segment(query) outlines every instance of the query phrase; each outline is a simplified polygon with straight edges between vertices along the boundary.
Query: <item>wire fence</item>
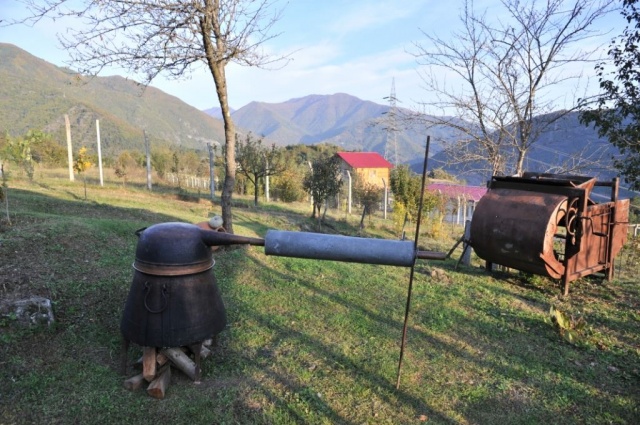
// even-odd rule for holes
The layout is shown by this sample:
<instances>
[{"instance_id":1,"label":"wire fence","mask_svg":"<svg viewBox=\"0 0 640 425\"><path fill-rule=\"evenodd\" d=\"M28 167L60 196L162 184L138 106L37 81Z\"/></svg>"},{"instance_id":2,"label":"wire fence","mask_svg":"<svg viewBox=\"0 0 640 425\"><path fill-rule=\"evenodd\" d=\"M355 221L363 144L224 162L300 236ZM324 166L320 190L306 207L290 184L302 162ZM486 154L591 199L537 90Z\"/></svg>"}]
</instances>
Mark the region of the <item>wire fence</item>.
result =
<instances>
[{"instance_id":1,"label":"wire fence","mask_svg":"<svg viewBox=\"0 0 640 425\"><path fill-rule=\"evenodd\" d=\"M167 173L165 176L166 181L173 185L178 186L183 186L187 188L204 189L209 189L211 181L207 176L207 178L184 174L171 173Z\"/></svg>"}]
</instances>

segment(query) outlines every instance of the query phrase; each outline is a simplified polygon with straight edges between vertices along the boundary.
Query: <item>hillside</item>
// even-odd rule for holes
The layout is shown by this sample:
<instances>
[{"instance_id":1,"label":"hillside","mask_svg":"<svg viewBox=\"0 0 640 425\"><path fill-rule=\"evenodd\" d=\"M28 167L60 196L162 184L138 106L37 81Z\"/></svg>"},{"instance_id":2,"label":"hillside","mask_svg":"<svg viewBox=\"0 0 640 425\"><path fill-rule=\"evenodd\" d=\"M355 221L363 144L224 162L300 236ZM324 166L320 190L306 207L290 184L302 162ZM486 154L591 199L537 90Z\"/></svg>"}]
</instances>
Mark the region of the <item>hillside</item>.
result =
<instances>
[{"instance_id":1,"label":"hillside","mask_svg":"<svg viewBox=\"0 0 640 425\"><path fill-rule=\"evenodd\" d=\"M103 151L108 155L121 149L143 148L142 130L146 130L150 139L157 143L173 144L200 149L206 141L223 140L223 128L221 122L190 106L179 99L152 87L145 88L133 81L118 76L89 78L84 77L35 57L11 44L0 43L0 108L0 130L15 136L20 135L31 129L42 129L53 134L61 141L65 141L64 115L69 114L72 130L72 140L75 145L95 146L96 135L95 120L99 118Z\"/></svg>"},{"instance_id":2,"label":"hillside","mask_svg":"<svg viewBox=\"0 0 640 425\"><path fill-rule=\"evenodd\" d=\"M340 146L346 150L374 151L384 154L386 145L389 139L389 160L394 163L393 134L386 130L391 127L389 120L390 107L359 99L347 94L339 93L331 95L311 95L279 103L252 102L234 112L233 117L238 126L269 139L280 145L329 143ZM402 118L413 115L410 111L398 108L395 126L398 130L395 135L398 153L398 163L406 162L423 155L427 132L417 123ZM441 148L440 141L455 138L455 133L448 128L437 127L428 130L434 141L431 153L438 152Z\"/></svg>"},{"instance_id":3,"label":"hillside","mask_svg":"<svg viewBox=\"0 0 640 425\"><path fill-rule=\"evenodd\" d=\"M612 164L612 158L619 156L618 150L605 139L599 137L594 129L582 125L579 121L579 112L572 112L561 117L549 128L541 133L538 139L527 154L524 165L525 171L577 174L593 176L601 180L609 180L618 175ZM429 165L429 169L441 167L450 173L459 176L464 179L470 184L483 184L490 177L488 173L478 173L476 170L487 165L469 163L462 165L455 165L449 150L443 150L434 154ZM502 149L502 155L508 162L507 171L511 169L515 152L508 149ZM422 162L417 159L411 162L411 168L416 172L421 173ZM541 122L554 118L546 115L535 118Z\"/></svg>"}]
</instances>

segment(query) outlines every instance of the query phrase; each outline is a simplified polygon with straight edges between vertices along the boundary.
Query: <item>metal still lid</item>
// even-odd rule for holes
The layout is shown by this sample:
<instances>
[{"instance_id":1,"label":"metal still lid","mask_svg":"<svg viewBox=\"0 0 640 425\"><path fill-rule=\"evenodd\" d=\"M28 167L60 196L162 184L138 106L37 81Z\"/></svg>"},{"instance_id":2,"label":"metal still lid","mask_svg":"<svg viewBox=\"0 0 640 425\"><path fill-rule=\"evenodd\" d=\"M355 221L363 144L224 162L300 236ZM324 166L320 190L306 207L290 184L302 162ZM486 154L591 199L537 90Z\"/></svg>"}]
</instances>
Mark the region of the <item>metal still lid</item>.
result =
<instances>
[{"instance_id":1,"label":"metal still lid","mask_svg":"<svg viewBox=\"0 0 640 425\"><path fill-rule=\"evenodd\" d=\"M203 242L201 229L192 224L176 222L167 222L153 225L147 228L137 231L139 238L136 250L136 257L133 268L146 274L170 276L190 274L204 271L213 267L214 263L209 246Z\"/></svg>"}]
</instances>

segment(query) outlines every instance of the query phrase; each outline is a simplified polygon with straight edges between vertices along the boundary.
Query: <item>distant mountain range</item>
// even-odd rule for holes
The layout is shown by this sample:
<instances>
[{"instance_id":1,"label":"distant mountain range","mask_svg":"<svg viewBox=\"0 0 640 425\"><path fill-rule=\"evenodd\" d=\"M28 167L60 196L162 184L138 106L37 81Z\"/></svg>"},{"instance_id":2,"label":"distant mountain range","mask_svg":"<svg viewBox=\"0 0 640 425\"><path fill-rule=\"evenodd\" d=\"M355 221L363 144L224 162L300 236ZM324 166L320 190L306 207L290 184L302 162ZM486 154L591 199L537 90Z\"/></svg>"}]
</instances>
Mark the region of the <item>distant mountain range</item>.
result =
<instances>
[{"instance_id":1,"label":"distant mountain range","mask_svg":"<svg viewBox=\"0 0 640 425\"><path fill-rule=\"evenodd\" d=\"M0 130L15 136L24 134L31 129L39 129L52 133L61 141L65 140L64 115L70 115L73 146L85 145L92 149L96 141L95 120L99 118L103 152L110 156L124 149L143 150L143 129L154 143L203 150L206 143L214 140L223 141L224 136L219 107L201 111L151 86L145 89L133 81L118 76L86 78L37 58L13 45L0 43ZM346 93L330 95L311 95L278 103L252 102L233 112L232 116L240 133L252 133L278 145L331 143L348 150L374 151L384 155L393 163L410 163L418 173L422 165L426 137L431 135L430 168L441 167L473 184L482 184L489 176L469 173L462 167L452 166L443 145L462 137L449 127L432 127L427 130L418 121L404 118L417 115L410 111L359 99ZM577 152L586 158L581 173L608 179L614 175L609 158L618 152L593 130L580 124L576 113L571 113L556 122L530 151L525 168L531 171L556 171L571 162Z\"/></svg>"},{"instance_id":2,"label":"distant mountain range","mask_svg":"<svg viewBox=\"0 0 640 425\"><path fill-rule=\"evenodd\" d=\"M424 155L424 147L427 134L416 122L410 122L405 119L413 112L403 109L394 109L390 106L362 100L347 94L339 93L331 95L311 95L278 103L252 102L234 112L231 116L238 127L280 145L330 143L341 147L345 150L374 151L386 156L393 163L403 163ZM429 134L436 140L447 140L456 137L456 132L446 127L436 127L429 130ZM441 150L441 143L435 142L430 152L435 153ZM205 111L214 116L219 116L219 110L215 108Z\"/></svg>"},{"instance_id":3,"label":"distant mountain range","mask_svg":"<svg viewBox=\"0 0 640 425\"><path fill-rule=\"evenodd\" d=\"M414 171L422 173L425 141L428 134L431 138L429 169L442 168L472 184L483 184L491 176L474 171L473 163L466 166L452 165L452 159L443 146L458 139L461 135L449 127L437 126L426 129L419 127L426 117L404 109L395 109L395 124L390 121L391 107L361 100L348 94L312 95L279 103L252 102L234 112L232 116L236 124L243 129L281 145L331 143L348 150L375 151L386 156L393 163L396 144L399 163L409 163ZM609 180L617 174L612 165L611 157L619 152L604 139L599 138L596 131L581 124L577 112L571 112L558 119L544 132L529 151L525 163L525 171L583 174ZM563 111L535 118L541 123L548 122ZM515 153L506 149L502 154L506 157L513 157ZM396 132L390 132L389 128L397 128Z\"/></svg>"},{"instance_id":4,"label":"distant mountain range","mask_svg":"<svg viewBox=\"0 0 640 425\"><path fill-rule=\"evenodd\" d=\"M7 131L16 137L31 129L39 129L51 133L60 140L66 141L64 114L68 115L71 123L72 141L75 146L85 145L92 148L96 145L95 119L99 119L103 153L109 155L124 149L143 149L143 129L154 143L183 146L190 148L203 148L208 141L224 139L223 125L220 121L172 96L152 87L143 88L135 82L118 76L85 78L66 69L58 67L38 58L11 44L0 43L0 131Z\"/></svg>"},{"instance_id":5,"label":"distant mountain range","mask_svg":"<svg viewBox=\"0 0 640 425\"><path fill-rule=\"evenodd\" d=\"M544 124L557 119L547 130L541 133L538 139L528 152L524 164L524 171L564 174L576 174L594 176L601 180L609 180L618 175L612 164L612 158L620 155L618 150L605 139L599 137L595 130L580 123L578 112L566 113L560 111L538 117L534 119ZM429 168L441 167L471 184L483 184L490 177L490 173L479 173L475 170L481 168L477 164L453 165L449 154L444 150L432 156ZM506 148L501 151L504 158L511 158L511 164L516 155L516 151ZM418 161L413 161L410 168L421 174L422 163ZM560 114L559 119L555 114Z\"/></svg>"}]
</instances>

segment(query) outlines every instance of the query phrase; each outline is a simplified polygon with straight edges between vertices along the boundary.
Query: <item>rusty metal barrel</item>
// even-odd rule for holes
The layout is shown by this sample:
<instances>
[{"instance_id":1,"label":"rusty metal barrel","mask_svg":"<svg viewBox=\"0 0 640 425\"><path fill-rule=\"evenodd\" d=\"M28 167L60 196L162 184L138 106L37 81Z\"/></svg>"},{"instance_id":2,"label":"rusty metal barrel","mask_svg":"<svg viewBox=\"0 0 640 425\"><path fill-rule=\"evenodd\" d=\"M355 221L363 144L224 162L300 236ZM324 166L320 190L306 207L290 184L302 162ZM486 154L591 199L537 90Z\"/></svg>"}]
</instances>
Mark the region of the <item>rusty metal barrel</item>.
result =
<instances>
[{"instance_id":1,"label":"rusty metal barrel","mask_svg":"<svg viewBox=\"0 0 640 425\"><path fill-rule=\"evenodd\" d=\"M559 227L566 227L566 223L576 212L567 210L569 205L568 197L564 195L503 188L496 188L488 191L479 202L474 212L471 224L471 245L478 256L488 262L557 279L563 276L565 266L554 250L554 236L558 233Z\"/></svg>"}]
</instances>

